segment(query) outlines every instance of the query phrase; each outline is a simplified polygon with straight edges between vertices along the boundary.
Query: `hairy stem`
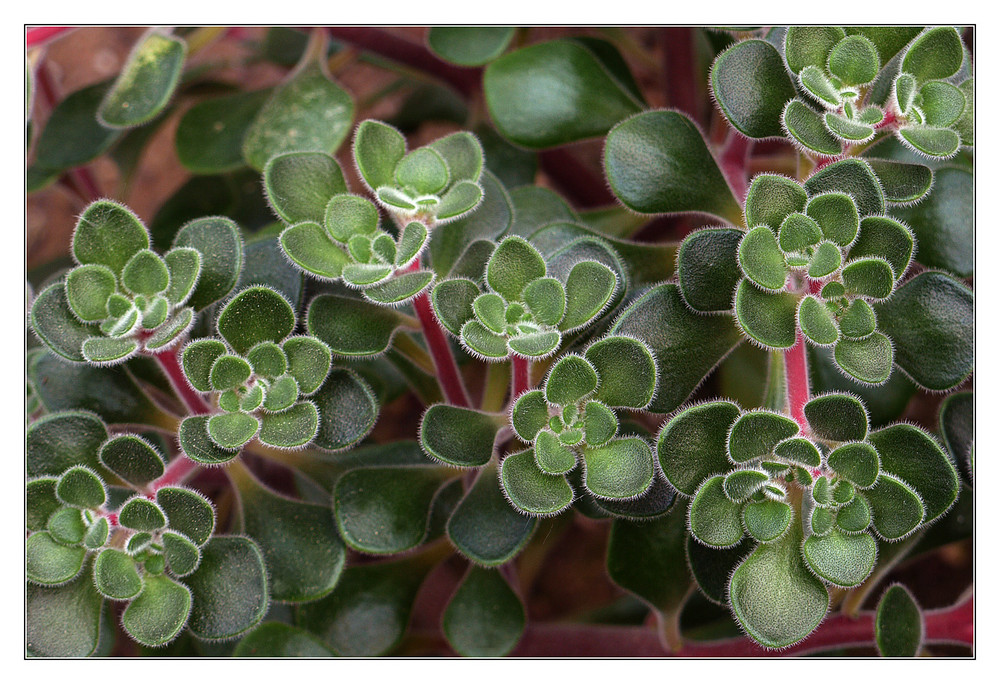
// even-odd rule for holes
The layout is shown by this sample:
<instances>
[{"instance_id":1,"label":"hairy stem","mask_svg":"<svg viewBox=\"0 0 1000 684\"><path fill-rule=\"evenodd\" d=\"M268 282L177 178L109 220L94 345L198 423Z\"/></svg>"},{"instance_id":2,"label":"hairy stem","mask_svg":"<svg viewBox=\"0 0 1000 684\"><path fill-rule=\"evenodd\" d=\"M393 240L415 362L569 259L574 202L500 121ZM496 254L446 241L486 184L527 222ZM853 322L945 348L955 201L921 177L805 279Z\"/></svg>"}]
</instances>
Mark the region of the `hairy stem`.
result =
<instances>
[{"instance_id":1,"label":"hairy stem","mask_svg":"<svg viewBox=\"0 0 1000 684\"><path fill-rule=\"evenodd\" d=\"M799 333L795 344L784 352L785 372L787 395L787 411L804 431L808 428L804 413L804 406L809 401L810 395L808 367L805 343L803 335Z\"/></svg>"}]
</instances>

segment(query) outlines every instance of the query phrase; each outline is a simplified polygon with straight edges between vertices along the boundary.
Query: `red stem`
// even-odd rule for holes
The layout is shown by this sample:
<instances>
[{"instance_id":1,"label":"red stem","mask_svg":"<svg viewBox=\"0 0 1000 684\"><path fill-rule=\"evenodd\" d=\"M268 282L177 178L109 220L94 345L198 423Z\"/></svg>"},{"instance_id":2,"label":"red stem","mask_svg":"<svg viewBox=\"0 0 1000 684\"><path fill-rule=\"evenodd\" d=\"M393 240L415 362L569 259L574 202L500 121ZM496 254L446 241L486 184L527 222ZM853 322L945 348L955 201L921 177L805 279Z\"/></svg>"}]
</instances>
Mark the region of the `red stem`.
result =
<instances>
[{"instance_id":1,"label":"red stem","mask_svg":"<svg viewBox=\"0 0 1000 684\"><path fill-rule=\"evenodd\" d=\"M799 333L795 344L784 353L788 412L804 431L808 428L804 413L804 405L808 402L810 395L808 367L804 336Z\"/></svg>"},{"instance_id":2,"label":"red stem","mask_svg":"<svg viewBox=\"0 0 1000 684\"><path fill-rule=\"evenodd\" d=\"M26 48L30 48L48 41L60 35L73 29L75 27L59 26L41 26L27 29L25 34L26 44Z\"/></svg>"},{"instance_id":3,"label":"red stem","mask_svg":"<svg viewBox=\"0 0 1000 684\"><path fill-rule=\"evenodd\" d=\"M413 306L421 325L422 331L434 364L438 381L449 403L467 408L472 405L444 330L437 319L427 294L425 291L413 299ZM421 260L417 259L404 271L417 271L421 265Z\"/></svg>"},{"instance_id":4,"label":"red stem","mask_svg":"<svg viewBox=\"0 0 1000 684\"><path fill-rule=\"evenodd\" d=\"M667 105L683 112L700 125L705 124L706 104L707 99L702 95L706 85L696 76L696 59L693 40L696 29L689 27L670 27L661 29L661 38L660 43L663 47L663 59L664 91L667 97Z\"/></svg>"},{"instance_id":5,"label":"red stem","mask_svg":"<svg viewBox=\"0 0 1000 684\"><path fill-rule=\"evenodd\" d=\"M207 414L211 412L211 408L197 391L188 383L178 358L180 350L179 346L173 349L169 349L153 354L161 369L168 379L172 387L184 403L189 412L193 414Z\"/></svg>"},{"instance_id":6,"label":"red stem","mask_svg":"<svg viewBox=\"0 0 1000 684\"><path fill-rule=\"evenodd\" d=\"M679 651L665 651L655 630L648 627L617 627L571 624L529 625L517 649L510 655L518 657L644 657L664 656L705 658L779 656L795 655L849 646L874 646L874 611L867 611L855 618L839 614L830 617L804 641L783 650L767 650L746 637L707 642L688 642ZM931 643L974 644L973 602L972 597L946 610L925 612L925 641Z\"/></svg>"},{"instance_id":7,"label":"red stem","mask_svg":"<svg viewBox=\"0 0 1000 684\"><path fill-rule=\"evenodd\" d=\"M530 361L527 359L511 355L512 375L512 399L531 389L530 372Z\"/></svg>"},{"instance_id":8,"label":"red stem","mask_svg":"<svg viewBox=\"0 0 1000 684\"><path fill-rule=\"evenodd\" d=\"M423 334L435 366L439 383L449 403L466 408L472 407L470 401L446 336L434 313L426 291L417 296L413 301L413 306L421 325Z\"/></svg>"}]
</instances>

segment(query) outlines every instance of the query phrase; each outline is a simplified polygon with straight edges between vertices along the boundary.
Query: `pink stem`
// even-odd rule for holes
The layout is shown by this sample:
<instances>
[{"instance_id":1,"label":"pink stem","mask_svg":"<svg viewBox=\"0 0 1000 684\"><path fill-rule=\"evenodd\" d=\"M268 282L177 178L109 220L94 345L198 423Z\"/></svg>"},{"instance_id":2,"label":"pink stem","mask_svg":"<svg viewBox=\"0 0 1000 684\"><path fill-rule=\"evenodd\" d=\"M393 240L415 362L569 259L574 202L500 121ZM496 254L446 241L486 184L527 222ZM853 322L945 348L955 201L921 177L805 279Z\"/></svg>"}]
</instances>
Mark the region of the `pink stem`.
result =
<instances>
[{"instance_id":1,"label":"pink stem","mask_svg":"<svg viewBox=\"0 0 1000 684\"><path fill-rule=\"evenodd\" d=\"M530 372L530 361L527 359L511 355L512 375L512 399L531 389Z\"/></svg>"},{"instance_id":2,"label":"pink stem","mask_svg":"<svg viewBox=\"0 0 1000 684\"><path fill-rule=\"evenodd\" d=\"M848 646L874 646L874 611L868 611L855 618L839 614L831 617L802 642L783 650L767 650L746 637L707 642L689 642L677 651L665 651L655 630L648 627L612 627L571 624L530 625L517 648L511 655L518 657L650 657L663 656L700 658L782 656L801 654ZM926 641L930 643L957 643L973 646L973 602L971 598L946 610L925 612Z\"/></svg>"},{"instance_id":3,"label":"pink stem","mask_svg":"<svg viewBox=\"0 0 1000 684\"><path fill-rule=\"evenodd\" d=\"M210 413L211 409L200 393L195 390L188 382L178 359L179 347L154 353L153 356L168 379L172 387L184 403L189 412L196 415Z\"/></svg>"},{"instance_id":4,"label":"pink stem","mask_svg":"<svg viewBox=\"0 0 1000 684\"><path fill-rule=\"evenodd\" d=\"M804 414L804 407L810 396L808 367L804 336L799 333L795 344L784 353L785 366L788 412L804 431L809 427Z\"/></svg>"},{"instance_id":5,"label":"pink stem","mask_svg":"<svg viewBox=\"0 0 1000 684\"><path fill-rule=\"evenodd\" d=\"M423 292L413 300L413 306L421 325L422 331L434 364L439 383L449 403L468 408L472 405L443 328L437 319L427 293ZM404 271L416 271L421 267L421 260L417 259Z\"/></svg>"},{"instance_id":6,"label":"pink stem","mask_svg":"<svg viewBox=\"0 0 1000 684\"><path fill-rule=\"evenodd\" d=\"M449 403L466 408L471 407L470 401L446 336L434 313L426 291L417 296L413 301L413 306L420 322L425 339L436 369L438 380Z\"/></svg>"},{"instance_id":7,"label":"pink stem","mask_svg":"<svg viewBox=\"0 0 1000 684\"><path fill-rule=\"evenodd\" d=\"M73 29L73 27L61 26L41 26L27 29L25 34L26 44L26 48L30 48L48 41L60 35Z\"/></svg>"},{"instance_id":8,"label":"pink stem","mask_svg":"<svg viewBox=\"0 0 1000 684\"><path fill-rule=\"evenodd\" d=\"M172 461L166 469L161 477L149 484L147 498L153 498L156 492L161 488L178 484L182 482L191 474L203 466L182 453Z\"/></svg>"}]
</instances>

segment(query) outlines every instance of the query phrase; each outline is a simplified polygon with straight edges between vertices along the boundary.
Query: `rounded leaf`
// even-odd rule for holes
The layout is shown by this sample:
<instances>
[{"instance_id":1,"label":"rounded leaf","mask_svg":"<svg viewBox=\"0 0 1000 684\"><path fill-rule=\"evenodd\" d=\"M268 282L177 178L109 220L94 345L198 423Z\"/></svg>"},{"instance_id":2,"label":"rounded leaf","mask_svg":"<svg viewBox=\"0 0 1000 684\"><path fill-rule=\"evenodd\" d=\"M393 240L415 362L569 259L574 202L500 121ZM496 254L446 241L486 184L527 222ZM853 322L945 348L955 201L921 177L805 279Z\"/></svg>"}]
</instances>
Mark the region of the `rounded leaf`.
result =
<instances>
[{"instance_id":1,"label":"rounded leaf","mask_svg":"<svg viewBox=\"0 0 1000 684\"><path fill-rule=\"evenodd\" d=\"M691 501L688 516L690 530L695 539L707 546L724 548L736 545L745 536L741 516L742 506L731 501L726 495L724 488L724 476L718 475L708 479L701 485Z\"/></svg>"},{"instance_id":2,"label":"rounded leaf","mask_svg":"<svg viewBox=\"0 0 1000 684\"><path fill-rule=\"evenodd\" d=\"M727 49L718 56L710 71L710 84L716 102L731 124L744 135L752 138L781 137L780 116L785 103L794 97L796 93L779 52L768 42L754 39L739 42Z\"/></svg>"},{"instance_id":3,"label":"rounded leaf","mask_svg":"<svg viewBox=\"0 0 1000 684\"><path fill-rule=\"evenodd\" d=\"M735 403L727 401L717 401L697 405L683 410L669 420L663 428L658 438L656 446L657 455L662 471L670 483L682 494L693 496L700 485L710 476L730 469L726 448L729 429L740 415L740 409Z\"/></svg>"},{"instance_id":4,"label":"rounded leaf","mask_svg":"<svg viewBox=\"0 0 1000 684\"><path fill-rule=\"evenodd\" d=\"M572 503L574 496L572 488L563 475L550 475L541 471L536 464L532 448L508 456L501 462L500 479L502 487L509 501L519 510L532 516L547 516L554 515L566 509Z\"/></svg>"},{"instance_id":5,"label":"rounded leaf","mask_svg":"<svg viewBox=\"0 0 1000 684\"><path fill-rule=\"evenodd\" d=\"M143 588L143 581L136 566L136 561L127 553L115 548L108 548L101 551L97 556L94 566L94 581L98 591L105 597L114 600L129 600L139 595Z\"/></svg>"},{"instance_id":6,"label":"rounded leaf","mask_svg":"<svg viewBox=\"0 0 1000 684\"><path fill-rule=\"evenodd\" d=\"M842 587L851 587L859 585L871 574L877 555L877 543L870 534L843 534L835 529L823 536L811 536L806 539L803 548L803 555L809 568L827 582Z\"/></svg>"}]
</instances>

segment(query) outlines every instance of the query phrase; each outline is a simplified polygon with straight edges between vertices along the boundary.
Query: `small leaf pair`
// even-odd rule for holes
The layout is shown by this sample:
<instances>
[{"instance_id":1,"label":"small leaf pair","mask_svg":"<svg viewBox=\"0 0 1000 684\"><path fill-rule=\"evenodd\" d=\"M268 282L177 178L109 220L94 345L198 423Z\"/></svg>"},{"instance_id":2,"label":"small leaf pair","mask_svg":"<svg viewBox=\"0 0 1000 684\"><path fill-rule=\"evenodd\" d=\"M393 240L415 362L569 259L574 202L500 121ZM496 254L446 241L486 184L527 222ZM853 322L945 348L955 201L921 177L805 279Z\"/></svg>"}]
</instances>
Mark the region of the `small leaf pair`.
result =
<instances>
[{"instance_id":1,"label":"small leaf pair","mask_svg":"<svg viewBox=\"0 0 1000 684\"><path fill-rule=\"evenodd\" d=\"M405 138L397 129L378 121L366 120L357 127L353 148L354 160L364 181L382 206L406 220L422 216L435 223L455 220L471 212L483 200L483 190L479 183L484 164L482 148L478 140L470 133L462 132L449 135L420 148L407 152Z\"/></svg>"}]
</instances>

